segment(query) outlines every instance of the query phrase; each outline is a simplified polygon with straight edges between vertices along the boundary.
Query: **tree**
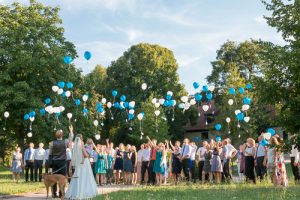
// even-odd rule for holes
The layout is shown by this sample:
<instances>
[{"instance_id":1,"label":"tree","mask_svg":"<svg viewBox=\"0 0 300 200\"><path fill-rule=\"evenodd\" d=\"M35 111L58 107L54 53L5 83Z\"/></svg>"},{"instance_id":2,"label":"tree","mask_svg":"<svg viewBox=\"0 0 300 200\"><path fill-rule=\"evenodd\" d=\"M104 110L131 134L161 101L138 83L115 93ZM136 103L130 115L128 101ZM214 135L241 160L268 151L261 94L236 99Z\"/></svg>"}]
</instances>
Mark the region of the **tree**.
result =
<instances>
[{"instance_id":1,"label":"tree","mask_svg":"<svg viewBox=\"0 0 300 200\"><path fill-rule=\"evenodd\" d=\"M23 115L32 110L37 111L45 105L43 101L51 91L51 86L56 84L58 80L71 81L78 86L81 80L80 71L76 70L73 65L67 65L63 63L64 56L68 55L72 57L76 57L75 46L64 38L64 30L61 26L61 20L58 15L59 9L46 6L31 0L29 6L23 6L17 3L7 6L0 5L0 92L0 114L7 110L11 113L7 123L7 130L12 130L8 133L4 133L1 137L1 153L3 158L3 149L7 149L11 143L4 143L6 137L13 137L22 148L28 129L28 124L24 122ZM27 138L27 142L32 141L45 141L52 136L53 128L47 119L37 120L38 124L34 124L33 129L35 137L31 138Z\"/></svg>"}]
</instances>

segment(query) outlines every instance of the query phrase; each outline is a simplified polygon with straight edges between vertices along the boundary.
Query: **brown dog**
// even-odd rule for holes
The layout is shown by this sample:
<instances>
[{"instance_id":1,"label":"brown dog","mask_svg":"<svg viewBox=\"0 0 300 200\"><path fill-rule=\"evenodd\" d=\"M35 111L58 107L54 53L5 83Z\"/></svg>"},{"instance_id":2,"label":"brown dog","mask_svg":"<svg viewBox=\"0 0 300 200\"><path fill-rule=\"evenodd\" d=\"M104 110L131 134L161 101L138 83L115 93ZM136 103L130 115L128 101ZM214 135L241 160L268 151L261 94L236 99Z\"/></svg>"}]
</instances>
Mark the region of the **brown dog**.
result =
<instances>
[{"instance_id":1,"label":"brown dog","mask_svg":"<svg viewBox=\"0 0 300 200\"><path fill-rule=\"evenodd\" d=\"M67 178L64 176L60 174L43 174L43 178L44 182L47 192L47 198L48 200L49 187L50 187L57 183L60 191L62 195L61 199L63 200L65 195L65 187L67 182Z\"/></svg>"}]
</instances>

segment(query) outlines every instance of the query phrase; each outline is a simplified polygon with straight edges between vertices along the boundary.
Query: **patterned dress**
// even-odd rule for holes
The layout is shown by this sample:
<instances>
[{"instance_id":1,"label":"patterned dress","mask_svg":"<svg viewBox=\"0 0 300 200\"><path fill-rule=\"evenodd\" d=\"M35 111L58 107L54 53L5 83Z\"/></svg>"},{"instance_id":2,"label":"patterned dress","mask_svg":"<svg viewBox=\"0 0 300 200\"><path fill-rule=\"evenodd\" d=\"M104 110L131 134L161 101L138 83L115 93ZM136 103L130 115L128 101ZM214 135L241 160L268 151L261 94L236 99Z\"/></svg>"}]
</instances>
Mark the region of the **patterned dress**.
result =
<instances>
[{"instance_id":1,"label":"patterned dress","mask_svg":"<svg viewBox=\"0 0 300 200\"><path fill-rule=\"evenodd\" d=\"M214 148L211 167L211 172L223 172L223 169L220 157L220 155L219 151L215 148Z\"/></svg>"},{"instance_id":2,"label":"patterned dress","mask_svg":"<svg viewBox=\"0 0 300 200\"><path fill-rule=\"evenodd\" d=\"M212 156L210 151L206 151L204 154L204 160L205 158L204 163L203 169L205 173L210 173L211 171L211 160Z\"/></svg>"},{"instance_id":3,"label":"patterned dress","mask_svg":"<svg viewBox=\"0 0 300 200\"><path fill-rule=\"evenodd\" d=\"M23 154L19 153L14 152L13 156L12 167L12 172L17 173L21 173L22 171L22 165L21 163L22 159L22 155Z\"/></svg>"}]
</instances>

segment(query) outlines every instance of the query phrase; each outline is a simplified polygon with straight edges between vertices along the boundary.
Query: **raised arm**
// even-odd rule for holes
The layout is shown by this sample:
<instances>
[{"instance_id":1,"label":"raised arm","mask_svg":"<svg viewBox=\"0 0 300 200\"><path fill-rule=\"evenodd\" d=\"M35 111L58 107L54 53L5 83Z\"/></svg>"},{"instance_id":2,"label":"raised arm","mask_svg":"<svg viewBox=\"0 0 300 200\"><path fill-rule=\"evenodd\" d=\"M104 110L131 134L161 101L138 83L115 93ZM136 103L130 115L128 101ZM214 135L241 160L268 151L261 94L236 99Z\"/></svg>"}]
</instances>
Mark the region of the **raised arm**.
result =
<instances>
[{"instance_id":1,"label":"raised arm","mask_svg":"<svg viewBox=\"0 0 300 200\"><path fill-rule=\"evenodd\" d=\"M65 139L65 143L68 148L69 143L73 141L74 138L73 127L71 124L69 127L69 134L68 139Z\"/></svg>"},{"instance_id":2,"label":"raised arm","mask_svg":"<svg viewBox=\"0 0 300 200\"><path fill-rule=\"evenodd\" d=\"M173 151L175 148L170 140L170 145Z\"/></svg>"},{"instance_id":3,"label":"raised arm","mask_svg":"<svg viewBox=\"0 0 300 200\"><path fill-rule=\"evenodd\" d=\"M109 144L109 139L106 139L106 141L107 149L110 145Z\"/></svg>"},{"instance_id":4,"label":"raised arm","mask_svg":"<svg viewBox=\"0 0 300 200\"><path fill-rule=\"evenodd\" d=\"M153 146L154 145L150 138L147 136L146 137L149 143Z\"/></svg>"}]
</instances>

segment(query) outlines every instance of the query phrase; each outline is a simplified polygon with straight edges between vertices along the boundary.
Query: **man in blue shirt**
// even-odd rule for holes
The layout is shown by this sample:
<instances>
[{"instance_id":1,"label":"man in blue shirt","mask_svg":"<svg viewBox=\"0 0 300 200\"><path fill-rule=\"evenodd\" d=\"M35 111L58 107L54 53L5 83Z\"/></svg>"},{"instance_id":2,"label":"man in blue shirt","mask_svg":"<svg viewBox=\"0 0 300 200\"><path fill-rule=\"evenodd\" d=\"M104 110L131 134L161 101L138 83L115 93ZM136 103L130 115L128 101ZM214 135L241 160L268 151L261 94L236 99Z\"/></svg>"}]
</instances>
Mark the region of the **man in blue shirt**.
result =
<instances>
[{"instance_id":1,"label":"man in blue shirt","mask_svg":"<svg viewBox=\"0 0 300 200\"><path fill-rule=\"evenodd\" d=\"M184 175L187 180L188 182L190 178L189 177L189 167L191 152L191 148L189 144L189 139L185 138L187 139L184 139L183 145L181 153L181 158L182 164Z\"/></svg>"},{"instance_id":2,"label":"man in blue shirt","mask_svg":"<svg viewBox=\"0 0 300 200\"><path fill-rule=\"evenodd\" d=\"M34 145L35 144L31 143L29 144L29 148L25 150L24 156L25 172L25 181L28 182L28 181L29 169L30 171L30 181L33 181L33 177L34 161L34 151L35 153Z\"/></svg>"}]
</instances>

